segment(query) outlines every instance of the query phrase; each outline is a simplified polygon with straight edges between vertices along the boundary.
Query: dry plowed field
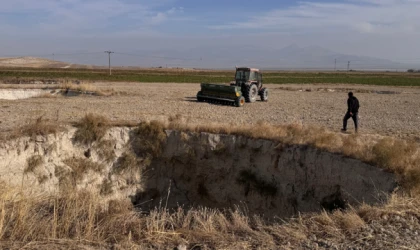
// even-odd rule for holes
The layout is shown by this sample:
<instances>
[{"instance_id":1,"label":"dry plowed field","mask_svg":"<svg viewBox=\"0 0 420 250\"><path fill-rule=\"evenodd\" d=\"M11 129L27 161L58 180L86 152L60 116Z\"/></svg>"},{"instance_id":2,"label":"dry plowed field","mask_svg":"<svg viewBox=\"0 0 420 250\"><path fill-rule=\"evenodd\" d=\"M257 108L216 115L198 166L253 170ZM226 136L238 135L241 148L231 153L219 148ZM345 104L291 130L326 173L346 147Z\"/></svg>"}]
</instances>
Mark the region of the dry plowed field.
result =
<instances>
[{"instance_id":1,"label":"dry plowed field","mask_svg":"<svg viewBox=\"0 0 420 250\"><path fill-rule=\"evenodd\" d=\"M266 85L269 89L269 101L247 104L242 108L197 102L195 97L200 88L199 84L160 83L99 82L89 83L90 87L98 91L108 91L112 89L113 94L109 96L90 96L92 95L41 97L16 100L2 100L0 95L0 124L1 132L10 131L30 120L42 116L48 119L57 120L65 124L77 121L87 113L92 113L104 115L116 123L130 123L134 124L142 120L167 120L170 116L181 115L185 121L196 124L211 123L246 124L257 124L260 120L272 124L301 123L311 125L319 125L334 130L339 131L342 125L342 119L346 110L347 91L353 91L360 102L360 132L418 139L420 135L420 88L410 87L365 86L357 85L322 85L318 84L308 85ZM37 85L25 85L25 87L40 88L44 87ZM349 131L353 131L353 124L349 119ZM3 89L12 85L2 84Z\"/></svg>"}]
</instances>

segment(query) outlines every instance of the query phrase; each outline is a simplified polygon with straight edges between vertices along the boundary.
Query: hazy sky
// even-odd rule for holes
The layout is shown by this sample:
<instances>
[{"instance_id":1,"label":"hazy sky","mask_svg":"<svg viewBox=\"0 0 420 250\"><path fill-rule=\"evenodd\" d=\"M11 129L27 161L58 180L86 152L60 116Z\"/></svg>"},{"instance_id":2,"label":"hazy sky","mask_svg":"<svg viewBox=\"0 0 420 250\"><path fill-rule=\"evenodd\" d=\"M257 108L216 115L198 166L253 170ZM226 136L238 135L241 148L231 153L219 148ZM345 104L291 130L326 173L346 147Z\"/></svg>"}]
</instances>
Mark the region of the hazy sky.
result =
<instances>
[{"instance_id":1,"label":"hazy sky","mask_svg":"<svg viewBox=\"0 0 420 250\"><path fill-rule=\"evenodd\" d=\"M249 1L241 0L0 0L0 56L19 55L39 55L57 53L96 52L106 50L113 50L118 52L185 50L192 48L206 48L200 56L205 57L217 50L234 46L252 46L275 50L293 44L304 46L316 45L342 53L378 57L403 62L420 62L420 0L314 0L310 1L270 0ZM199 55L188 55L195 57Z\"/></svg>"}]
</instances>

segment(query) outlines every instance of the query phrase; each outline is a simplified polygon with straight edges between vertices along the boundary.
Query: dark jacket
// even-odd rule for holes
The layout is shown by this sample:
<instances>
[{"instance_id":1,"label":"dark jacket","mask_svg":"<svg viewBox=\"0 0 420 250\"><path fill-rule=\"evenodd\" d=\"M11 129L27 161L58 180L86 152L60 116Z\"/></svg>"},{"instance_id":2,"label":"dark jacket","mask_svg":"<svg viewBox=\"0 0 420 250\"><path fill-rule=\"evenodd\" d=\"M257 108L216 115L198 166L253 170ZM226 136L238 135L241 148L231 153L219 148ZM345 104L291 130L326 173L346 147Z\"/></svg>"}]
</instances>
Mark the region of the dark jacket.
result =
<instances>
[{"instance_id":1,"label":"dark jacket","mask_svg":"<svg viewBox=\"0 0 420 250\"><path fill-rule=\"evenodd\" d=\"M353 96L353 97L348 98L347 102L348 106L348 111L346 112L353 113L357 113L359 110L359 102L357 98Z\"/></svg>"}]
</instances>

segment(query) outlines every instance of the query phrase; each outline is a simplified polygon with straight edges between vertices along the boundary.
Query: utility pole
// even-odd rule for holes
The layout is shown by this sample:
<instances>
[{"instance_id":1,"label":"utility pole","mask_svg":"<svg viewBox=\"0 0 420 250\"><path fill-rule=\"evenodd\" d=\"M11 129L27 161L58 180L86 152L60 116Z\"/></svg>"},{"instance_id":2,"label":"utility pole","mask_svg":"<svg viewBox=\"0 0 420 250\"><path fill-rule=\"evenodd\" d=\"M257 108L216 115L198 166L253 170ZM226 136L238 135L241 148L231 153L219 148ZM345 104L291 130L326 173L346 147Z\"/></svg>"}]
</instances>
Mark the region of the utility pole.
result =
<instances>
[{"instance_id":1,"label":"utility pole","mask_svg":"<svg viewBox=\"0 0 420 250\"><path fill-rule=\"evenodd\" d=\"M111 72L111 54L115 52L110 51L106 51L103 53L108 53L109 59L109 75L113 74Z\"/></svg>"},{"instance_id":2,"label":"utility pole","mask_svg":"<svg viewBox=\"0 0 420 250\"><path fill-rule=\"evenodd\" d=\"M335 64L334 71L336 71L337 59L335 59Z\"/></svg>"},{"instance_id":3,"label":"utility pole","mask_svg":"<svg viewBox=\"0 0 420 250\"><path fill-rule=\"evenodd\" d=\"M350 61L348 61L348 64L347 71L351 70L350 69Z\"/></svg>"},{"instance_id":4,"label":"utility pole","mask_svg":"<svg viewBox=\"0 0 420 250\"><path fill-rule=\"evenodd\" d=\"M52 56L54 62L55 60L55 54L53 52Z\"/></svg>"}]
</instances>

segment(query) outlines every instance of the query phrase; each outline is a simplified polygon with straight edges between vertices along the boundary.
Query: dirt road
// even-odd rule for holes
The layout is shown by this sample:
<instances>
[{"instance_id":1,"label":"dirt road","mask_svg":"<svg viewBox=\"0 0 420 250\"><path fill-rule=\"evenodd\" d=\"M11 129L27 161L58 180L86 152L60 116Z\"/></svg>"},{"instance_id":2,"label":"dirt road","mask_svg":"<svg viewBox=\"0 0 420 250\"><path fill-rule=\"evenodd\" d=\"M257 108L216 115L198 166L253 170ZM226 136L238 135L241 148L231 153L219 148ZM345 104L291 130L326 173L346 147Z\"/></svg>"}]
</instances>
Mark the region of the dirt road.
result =
<instances>
[{"instance_id":1,"label":"dirt road","mask_svg":"<svg viewBox=\"0 0 420 250\"><path fill-rule=\"evenodd\" d=\"M377 86L329 85L267 85L270 91L268 103L258 102L239 108L196 102L195 95L200 88L199 84L136 83L93 83L99 89L111 88L120 94L107 97L103 96L86 96L47 98L34 98L22 100L0 100L0 128L2 132L8 131L24 123L29 119L43 115L47 118L57 120L64 123L74 122L87 113L91 112L103 115L114 121L137 122L144 119L151 120L165 120L172 115L180 114L190 123L210 123L255 124L260 120L274 124L295 123L314 124L324 126L333 130L339 131L342 126L342 119L346 110L347 91L352 90L360 102L360 133L376 133L407 138L420 138L420 88L387 87ZM353 129L353 122L349 119L349 131Z\"/></svg>"}]
</instances>

